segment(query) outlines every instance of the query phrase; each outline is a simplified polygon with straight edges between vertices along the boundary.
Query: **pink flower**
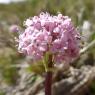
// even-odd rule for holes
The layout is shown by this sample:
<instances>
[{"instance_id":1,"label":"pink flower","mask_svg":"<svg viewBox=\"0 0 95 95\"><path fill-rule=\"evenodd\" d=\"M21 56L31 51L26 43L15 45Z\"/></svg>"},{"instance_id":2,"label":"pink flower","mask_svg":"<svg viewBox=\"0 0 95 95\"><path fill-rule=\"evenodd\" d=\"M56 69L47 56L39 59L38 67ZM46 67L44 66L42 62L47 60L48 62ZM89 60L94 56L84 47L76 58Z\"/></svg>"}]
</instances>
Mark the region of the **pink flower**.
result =
<instances>
[{"instance_id":1,"label":"pink flower","mask_svg":"<svg viewBox=\"0 0 95 95\"><path fill-rule=\"evenodd\" d=\"M12 25L9 30L12 32L18 32L19 31L19 27L16 25Z\"/></svg>"},{"instance_id":2,"label":"pink flower","mask_svg":"<svg viewBox=\"0 0 95 95\"><path fill-rule=\"evenodd\" d=\"M24 23L25 26L29 26L28 27L33 25L33 21L31 19L27 19Z\"/></svg>"},{"instance_id":3,"label":"pink flower","mask_svg":"<svg viewBox=\"0 0 95 95\"><path fill-rule=\"evenodd\" d=\"M72 23L71 19L67 16L63 16L62 14L58 14L58 16L51 16L50 14L46 13L41 13L39 16L35 16L31 18L26 20L24 23L24 24L26 27L25 31L21 34L19 36L19 45L18 50L26 54L27 55L31 56L35 61L37 60L41 60L47 52L51 52L54 58L54 62L56 63L59 62L66 61L66 62L77 56L78 56L79 52L78 40L77 37L79 37L79 33L78 32Z\"/></svg>"}]
</instances>

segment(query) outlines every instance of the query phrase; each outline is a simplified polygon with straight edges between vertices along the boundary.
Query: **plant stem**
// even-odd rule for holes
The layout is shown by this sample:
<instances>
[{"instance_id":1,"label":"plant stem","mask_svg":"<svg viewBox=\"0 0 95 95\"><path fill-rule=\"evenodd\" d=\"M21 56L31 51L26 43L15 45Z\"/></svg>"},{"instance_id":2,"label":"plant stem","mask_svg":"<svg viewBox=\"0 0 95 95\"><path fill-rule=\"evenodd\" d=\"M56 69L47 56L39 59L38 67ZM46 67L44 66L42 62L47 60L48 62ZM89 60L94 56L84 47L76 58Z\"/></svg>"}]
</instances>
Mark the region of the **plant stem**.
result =
<instances>
[{"instance_id":1,"label":"plant stem","mask_svg":"<svg viewBox=\"0 0 95 95\"><path fill-rule=\"evenodd\" d=\"M52 91L52 72L53 71L49 70L46 72L45 83L45 95L51 95ZM48 68L52 68L53 65L52 60L52 55L49 55Z\"/></svg>"}]
</instances>

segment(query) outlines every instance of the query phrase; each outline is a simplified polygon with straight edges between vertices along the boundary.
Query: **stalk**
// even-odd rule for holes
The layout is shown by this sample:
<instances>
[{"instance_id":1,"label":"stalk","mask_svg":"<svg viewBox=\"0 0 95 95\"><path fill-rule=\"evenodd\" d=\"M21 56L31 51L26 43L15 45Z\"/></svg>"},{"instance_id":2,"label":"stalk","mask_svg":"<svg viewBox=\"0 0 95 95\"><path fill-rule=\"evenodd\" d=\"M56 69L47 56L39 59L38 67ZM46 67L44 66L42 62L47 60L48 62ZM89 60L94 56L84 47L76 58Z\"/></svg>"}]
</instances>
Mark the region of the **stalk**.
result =
<instances>
[{"instance_id":1,"label":"stalk","mask_svg":"<svg viewBox=\"0 0 95 95\"><path fill-rule=\"evenodd\" d=\"M45 83L45 95L51 95L52 93L52 72L53 71L49 70L46 72ZM52 68L53 66L52 59L52 55L49 55L48 68Z\"/></svg>"}]
</instances>

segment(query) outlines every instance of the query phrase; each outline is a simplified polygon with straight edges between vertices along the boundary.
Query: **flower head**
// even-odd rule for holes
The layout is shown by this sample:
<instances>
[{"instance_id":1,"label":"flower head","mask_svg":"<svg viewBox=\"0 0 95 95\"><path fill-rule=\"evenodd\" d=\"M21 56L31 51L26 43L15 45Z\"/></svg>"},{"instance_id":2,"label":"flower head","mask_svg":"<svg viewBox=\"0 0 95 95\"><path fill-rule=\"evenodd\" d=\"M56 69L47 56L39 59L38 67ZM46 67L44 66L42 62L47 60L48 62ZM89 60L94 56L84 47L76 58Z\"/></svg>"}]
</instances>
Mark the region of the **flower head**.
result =
<instances>
[{"instance_id":1,"label":"flower head","mask_svg":"<svg viewBox=\"0 0 95 95\"><path fill-rule=\"evenodd\" d=\"M78 33L78 32L72 23L71 19L67 16L63 16L62 14L58 14L57 16L53 16L48 13L41 13L39 16L35 16L26 20L24 23L24 24L26 27L25 31L21 34L19 36L19 45L18 50L21 52L25 53L25 54L30 56L34 59L32 60L41 60L47 52L49 52L53 55L54 59L54 62L60 62L70 60L75 57L79 54L79 50L78 41L77 37L79 36Z\"/></svg>"},{"instance_id":2,"label":"flower head","mask_svg":"<svg viewBox=\"0 0 95 95\"><path fill-rule=\"evenodd\" d=\"M19 27L17 25L13 25L10 27L10 31L13 32L18 32L19 31Z\"/></svg>"}]
</instances>

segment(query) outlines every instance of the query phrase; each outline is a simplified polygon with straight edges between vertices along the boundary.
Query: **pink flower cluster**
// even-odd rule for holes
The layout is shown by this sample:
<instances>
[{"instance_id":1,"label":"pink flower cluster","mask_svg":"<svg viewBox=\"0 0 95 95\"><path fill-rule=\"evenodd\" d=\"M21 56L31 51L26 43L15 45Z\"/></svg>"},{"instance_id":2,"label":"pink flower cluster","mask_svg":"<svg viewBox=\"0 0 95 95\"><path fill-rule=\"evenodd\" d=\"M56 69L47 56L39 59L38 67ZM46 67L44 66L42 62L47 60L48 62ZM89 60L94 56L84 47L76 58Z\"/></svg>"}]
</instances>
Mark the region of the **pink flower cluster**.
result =
<instances>
[{"instance_id":1,"label":"pink flower cluster","mask_svg":"<svg viewBox=\"0 0 95 95\"><path fill-rule=\"evenodd\" d=\"M23 53L32 57L34 61L35 60L41 60L47 52L51 52L51 53L53 56L54 62L59 62L66 61L70 60L78 55L79 53L78 39L79 35L76 29L73 25L70 18L68 16L64 16L61 14L56 15L58 16L53 16L48 13L42 13L38 16L35 16L26 20L24 23L24 24L26 27L25 31L21 34L19 36L19 45L18 50Z\"/></svg>"}]
</instances>

